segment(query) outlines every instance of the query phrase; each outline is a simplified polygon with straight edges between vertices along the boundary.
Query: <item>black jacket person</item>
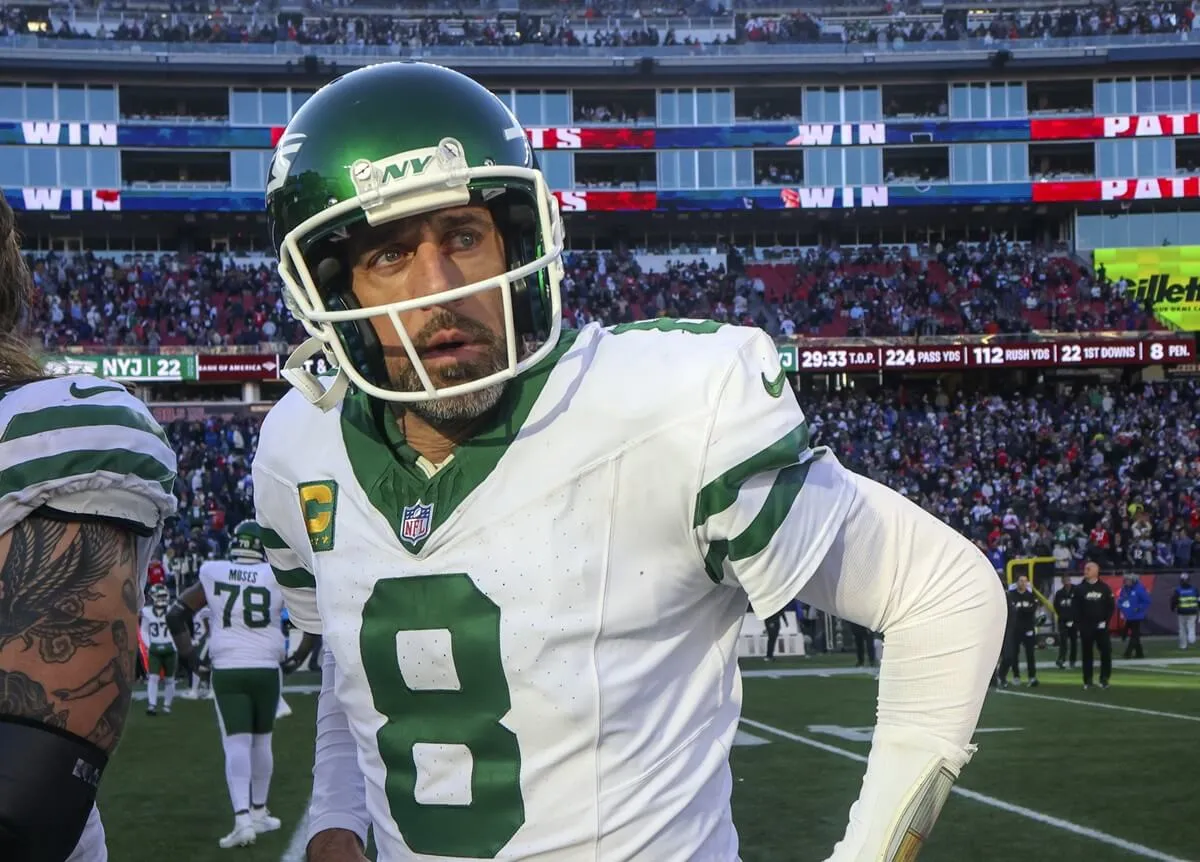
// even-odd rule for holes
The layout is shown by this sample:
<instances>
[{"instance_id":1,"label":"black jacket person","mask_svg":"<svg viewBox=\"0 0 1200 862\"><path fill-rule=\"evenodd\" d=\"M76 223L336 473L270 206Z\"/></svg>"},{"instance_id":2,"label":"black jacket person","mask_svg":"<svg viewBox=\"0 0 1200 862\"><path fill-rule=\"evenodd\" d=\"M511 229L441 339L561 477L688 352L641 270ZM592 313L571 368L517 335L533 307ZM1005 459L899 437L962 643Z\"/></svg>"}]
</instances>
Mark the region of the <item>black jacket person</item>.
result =
<instances>
[{"instance_id":1,"label":"black jacket person","mask_svg":"<svg viewBox=\"0 0 1200 862\"><path fill-rule=\"evenodd\" d=\"M1059 639L1059 650L1056 664L1060 669L1068 659L1068 642L1069 644L1069 661L1071 669L1075 667L1077 658L1078 630L1074 601L1075 587L1068 577L1064 577L1064 584L1054 595L1052 601L1057 617L1057 624Z\"/></svg>"},{"instance_id":2,"label":"black jacket person","mask_svg":"<svg viewBox=\"0 0 1200 862\"><path fill-rule=\"evenodd\" d=\"M1093 685L1093 670L1094 648L1099 651L1101 660L1100 681L1101 688L1107 688L1111 674L1111 640L1109 624L1115 609L1115 601L1111 590L1108 585L1099 579L1099 564L1089 561L1085 566L1085 579L1075 587L1074 604L1081 642L1083 679L1085 689Z\"/></svg>"},{"instance_id":3,"label":"black jacket person","mask_svg":"<svg viewBox=\"0 0 1200 862\"><path fill-rule=\"evenodd\" d=\"M1030 587L1027 576L1023 575L1018 577L1017 588L1008 592L1008 600L1010 609L1007 647L1000 671L1000 686L1008 686L1007 677L1010 668L1013 672L1014 678L1019 682L1019 650L1024 645L1029 685L1034 686L1038 685L1035 655L1036 618L1039 600Z\"/></svg>"}]
</instances>

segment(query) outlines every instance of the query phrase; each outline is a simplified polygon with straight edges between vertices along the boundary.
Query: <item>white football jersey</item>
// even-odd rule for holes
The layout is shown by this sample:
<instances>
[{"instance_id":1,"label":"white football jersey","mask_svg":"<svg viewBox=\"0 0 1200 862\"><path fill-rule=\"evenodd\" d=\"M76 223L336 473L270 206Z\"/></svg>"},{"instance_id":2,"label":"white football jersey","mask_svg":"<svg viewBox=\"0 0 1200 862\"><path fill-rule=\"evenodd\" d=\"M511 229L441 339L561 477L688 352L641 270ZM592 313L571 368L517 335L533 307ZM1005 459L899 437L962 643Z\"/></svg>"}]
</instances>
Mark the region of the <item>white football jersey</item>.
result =
<instances>
[{"instance_id":1,"label":"white football jersey","mask_svg":"<svg viewBox=\"0 0 1200 862\"><path fill-rule=\"evenodd\" d=\"M201 565L199 576L212 615L209 653L214 669L267 668L278 667L285 657L281 618L283 598L270 565L263 563L247 563L231 561L207 561Z\"/></svg>"},{"instance_id":2,"label":"white football jersey","mask_svg":"<svg viewBox=\"0 0 1200 862\"><path fill-rule=\"evenodd\" d=\"M167 625L165 609L158 609L151 606L144 606L140 613L140 625L142 638L147 647L162 649L175 649L175 644Z\"/></svg>"},{"instance_id":3,"label":"white football jersey","mask_svg":"<svg viewBox=\"0 0 1200 862\"><path fill-rule=\"evenodd\" d=\"M0 402L0 534L6 533L41 506L63 513L108 518L126 523L138 533L136 569L142 578L136 593L142 595L151 555L158 545L164 519L175 513L177 505L174 489L177 460L163 432L144 404L119 384L88 375L73 375L30 382L5 392Z\"/></svg>"},{"instance_id":4,"label":"white football jersey","mask_svg":"<svg viewBox=\"0 0 1200 862\"><path fill-rule=\"evenodd\" d=\"M438 468L408 449L392 414L355 392L326 414L292 391L264 422L253 472L258 522L295 626L323 636L339 667L336 693L357 744L380 860L520 859L548 862L735 860L738 840L731 818L729 753L742 705L736 646L748 598L764 618L793 599L825 554L856 492L849 476L829 451L809 447L808 430L770 338L759 330L691 321L658 321L566 333L549 359L511 383L491 423Z\"/></svg>"},{"instance_id":5,"label":"white football jersey","mask_svg":"<svg viewBox=\"0 0 1200 862\"><path fill-rule=\"evenodd\" d=\"M193 615L193 641L198 643L207 639L211 633L212 613L210 606L206 605Z\"/></svg>"}]
</instances>

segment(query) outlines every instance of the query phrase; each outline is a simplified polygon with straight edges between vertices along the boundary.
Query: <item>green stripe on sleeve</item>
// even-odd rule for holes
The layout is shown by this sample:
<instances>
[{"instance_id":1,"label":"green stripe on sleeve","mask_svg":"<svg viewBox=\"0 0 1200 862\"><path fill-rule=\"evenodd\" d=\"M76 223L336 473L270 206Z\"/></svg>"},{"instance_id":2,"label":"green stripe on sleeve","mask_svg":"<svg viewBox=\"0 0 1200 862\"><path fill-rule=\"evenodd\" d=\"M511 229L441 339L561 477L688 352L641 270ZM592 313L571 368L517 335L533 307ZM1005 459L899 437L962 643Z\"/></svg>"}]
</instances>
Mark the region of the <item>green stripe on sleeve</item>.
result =
<instances>
[{"instance_id":1,"label":"green stripe on sleeve","mask_svg":"<svg viewBox=\"0 0 1200 862\"><path fill-rule=\"evenodd\" d=\"M709 518L733 505L743 484L755 475L781 469L795 464L800 453L808 448L810 436L807 422L801 422L776 442L756 453L708 483L697 495L693 527L698 527L705 523Z\"/></svg>"},{"instance_id":2,"label":"green stripe on sleeve","mask_svg":"<svg viewBox=\"0 0 1200 862\"><path fill-rule=\"evenodd\" d=\"M719 539L712 541L704 560L706 572L713 583L720 583L724 577L723 565L725 560L736 561L750 558L764 551L784 523L803 487L812 464L819 458L819 454L804 463L791 465L780 470L758 513L744 531L731 540Z\"/></svg>"},{"instance_id":3,"label":"green stripe on sleeve","mask_svg":"<svg viewBox=\"0 0 1200 862\"><path fill-rule=\"evenodd\" d=\"M271 566L277 582L281 587L291 589L315 589L315 577L304 568L281 569Z\"/></svg>"},{"instance_id":4,"label":"green stripe on sleeve","mask_svg":"<svg viewBox=\"0 0 1200 862\"><path fill-rule=\"evenodd\" d=\"M83 404L49 407L14 416L5 430L1 443L48 432L72 428L93 432L97 440L103 440L106 435L102 429L106 426L119 426L151 435L170 448L170 444L159 425L141 412L125 406L108 406Z\"/></svg>"},{"instance_id":5,"label":"green stripe on sleeve","mask_svg":"<svg viewBox=\"0 0 1200 862\"><path fill-rule=\"evenodd\" d=\"M803 487L813 461L811 460L801 464L794 464L780 471L759 512L743 532L729 542L729 560L734 561L750 558L762 552L785 521Z\"/></svg>"},{"instance_id":6,"label":"green stripe on sleeve","mask_svg":"<svg viewBox=\"0 0 1200 862\"><path fill-rule=\"evenodd\" d=\"M0 497L54 480L66 480L98 472L107 472L136 477L159 486L168 496L173 494L175 475L173 470L153 456L124 449L78 450L58 453L16 464L0 472Z\"/></svg>"},{"instance_id":7,"label":"green stripe on sleeve","mask_svg":"<svg viewBox=\"0 0 1200 862\"><path fill-rule=\"evenodd\" d=\"M264 548L274 550L291 550L286 543L277 532L269 528L260 525L260 535Z\"/></svg>"}]
</instances>

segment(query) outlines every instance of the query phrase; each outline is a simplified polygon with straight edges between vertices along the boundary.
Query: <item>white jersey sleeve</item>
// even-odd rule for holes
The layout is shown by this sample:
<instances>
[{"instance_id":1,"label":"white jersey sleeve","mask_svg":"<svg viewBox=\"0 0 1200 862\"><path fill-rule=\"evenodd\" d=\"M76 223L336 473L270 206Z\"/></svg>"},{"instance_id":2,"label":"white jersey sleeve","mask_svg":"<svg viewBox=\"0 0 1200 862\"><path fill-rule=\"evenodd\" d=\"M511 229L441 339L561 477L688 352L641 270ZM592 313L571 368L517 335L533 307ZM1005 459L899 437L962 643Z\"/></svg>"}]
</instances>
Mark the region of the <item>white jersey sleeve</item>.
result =
<instances>
[{"instance_id":1,"label":"white jersey sleeve","mask_svg":"<svg viewBox=\"0 0 1200 862\"><path fill-rule=\"evenodd\" d=\"M176 512L177 502L174 492L177 462L166 436L145 405L119 384L88 375L51 378L29 383L0 396L0 534L8 531L35 511L44 507L63 514L109 519L124 524L139 537L137 568L144 588L145 573L165 520Z\"/></svg>"},{"instance_id":2,"label":"white jersey sleeve","mask_svg":"<svg viewBox=\"0 0 1200 862\"><path fill-rule=\"evenodd\" d=\"M272 409L262 427L255 459L252 468L256 517L267 557L283 595L291 623L302 631L317 635L323 633L316 601L316 583L313 573L312 552L298 494L294 486L282 478L270 463L275 457L289 457L286 447L279 442L278 426L289 423L288 412L300 394L292 391Z\"/></svg>"},{"instance_id":3,"label":"white jersey sleeve","mask_svg":"<svg viewBox=\"0 0 1200 862\"><path fill-rule=\"evenodd\" d=\"M276 668L285 658L281 616L283 605L282 596L270 566L264 563L244 563L233 561L206 561L200 568L199 579L213 615L209 649L214 669Z\"/></svg>"},{"instance_id":4,"label":"white jersey sleeve","mask_svg":"<svg viewBox=\"0 0 1200 862\"><path fill-rule=\"evenodd\" d=\"M811 577L831 545L856 493L852 476L825 447L810 447L808 425L781 367L777 347L764 332L755 332L745 341L725 375L708 434L694 510L693 527L708 574L714 581L745 589L757 614L764 618L782 609Z\"/></svg>"}]
</instances>

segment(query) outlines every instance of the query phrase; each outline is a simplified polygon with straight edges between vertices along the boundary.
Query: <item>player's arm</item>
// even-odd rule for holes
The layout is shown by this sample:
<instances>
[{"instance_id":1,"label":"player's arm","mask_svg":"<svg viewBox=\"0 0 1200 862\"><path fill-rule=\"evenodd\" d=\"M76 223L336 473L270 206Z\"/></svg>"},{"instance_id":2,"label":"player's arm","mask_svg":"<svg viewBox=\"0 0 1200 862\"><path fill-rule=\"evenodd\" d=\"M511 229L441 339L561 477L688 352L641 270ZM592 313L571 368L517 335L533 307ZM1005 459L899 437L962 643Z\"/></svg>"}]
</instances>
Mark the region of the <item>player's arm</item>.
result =
<instances>
[{"instance_id":1,"label":"player's arm","mask_svg":"<svg viewBox=\"0 0 1200 862\"><path fill-rule=\"evenodd\" d=\"M41 509L0 537L0 858L8 862L61 862L72 853L92 808L100 778L125 729L133 685L139 592L135 535L123 525L100 519L82 520Z\"/></svg>"},{"instance_id":2,"label":"player's arm","mask_svg":"<svg viewBox=\"0 0 1200 862\"><path fill-rule=\"evenodd\" d=\"M1006 628L1007 598L988 560L966 538L897 493L865 477L853 476L857 495L831 547L800 595L835 615L883 632L887 643L880 672L876 728L862 790L851 811L847 831L830 858L839 862L914 859L959 775L976 750L971 742Z\"/></svg>"},{"instance_id":3,"label":"player's arm","mask_svg":"<svg viewBox=\"0 0 1200 862\"><path fill-rule=\"evenodd\" d=\"M284 673L291 673L298 669L310 656L315 648L321 643L322 637L308 632L304 632L299 645L294 653L283 662L282 667Z\"/></svg>"},{"instance_id":4,"label":"player's arm","mask_svg":"<svg viewBox=\"0 0 1200 862\"><path fill-rule=\"evenodd\" d=\"M371 818L366 809L365 781L357 757L357 746L350 732L348 719L335 694L337 671L332 649L325 649L322 664L322 686L318 701L317 727L307 849L307 862L365 862L364 850ZM259 524L264 548L288 610L289 620L307 635L322 635L312 552L295 488L270 469L270 416L264 428L253 470L256 520Z\"/></svg>"},{"instance_id":5,"label":"player's arm","mask_svg":"<svg viewBox=\"0 0 1200 862\"><path fill-rule=\"evenodd\" d=\"M974 751L970 744L1007 619L1005 595L988 561L969 541L898 494L844 469L828 450L810 447L803 415L790 390L771 395L780 364L774 344L764 334L747 341L722 384L704 457L694 519L697 537L711 579L745 588L759 617L773 615L793 597L884 635L886 643L879 684L878 722L860 799L851 810L849 827L832 858L838 862L874 862L910 859L931 826L957 775Z\"/></svg>"},{"instance_id":6,"label":"player's arm","mask_svg":"<svg viewBox=\"0 0 1200 862\"><path fill-rule=\"evenodd\" d=\"M202 584L196 583L180 594L167 612L166 622L176 646L180 663L190 672L195 672L199 662L195 652L192 638L194 615L207 605L207 597Z\"/></svg>"},{"instance_id":7,"label":"player's arm","mask_svg":"<svg viewBox=\"0 0 1200 862\"><path fill-rule=\"evenodd\" d=\"M326 648L322 657L322 683L318 701L313 790L309 813L307 862L365 862L363 851L366 845L370 820L366 807L365 781L357 760L357 746L350 732L348 720L336 697L335 688L338 671L332 650Z\"/></svg>"}]
</instances>

